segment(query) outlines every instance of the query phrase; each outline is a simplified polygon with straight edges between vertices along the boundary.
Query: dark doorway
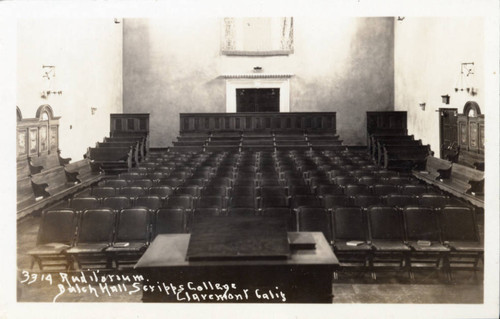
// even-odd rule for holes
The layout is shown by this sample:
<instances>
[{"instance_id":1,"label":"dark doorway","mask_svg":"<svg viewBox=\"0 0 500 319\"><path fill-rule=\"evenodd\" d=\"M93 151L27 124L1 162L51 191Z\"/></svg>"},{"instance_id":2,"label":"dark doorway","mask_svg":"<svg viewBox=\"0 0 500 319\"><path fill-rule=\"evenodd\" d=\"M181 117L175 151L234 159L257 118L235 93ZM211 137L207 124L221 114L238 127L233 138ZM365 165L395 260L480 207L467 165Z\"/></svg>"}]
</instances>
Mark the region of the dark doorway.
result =
<instances>
[{"instance_id":1,"label":"dark doorway","mask_svg":"<svg viewBox=\"0 0 500 319\"><path fill-rule=\"evenodd\" d=\"M279 112L279 104L280 88L266 88L264 89L236 89L236 98L237 112Z\"/></svg>"},{"instance_id":2,"label":"dark doorway","mask_svg":"<svg viewBox=\"0 0 500 319\"><path fill-rule=\"evenodd\" d=\"M441 158L444 159L450 160L455 162L457 160L458 152L458 140L457 121L457 117L458 113L456 108L439 108L440 120L440 138L441 154Z\"/></svg>"}]
</instances>

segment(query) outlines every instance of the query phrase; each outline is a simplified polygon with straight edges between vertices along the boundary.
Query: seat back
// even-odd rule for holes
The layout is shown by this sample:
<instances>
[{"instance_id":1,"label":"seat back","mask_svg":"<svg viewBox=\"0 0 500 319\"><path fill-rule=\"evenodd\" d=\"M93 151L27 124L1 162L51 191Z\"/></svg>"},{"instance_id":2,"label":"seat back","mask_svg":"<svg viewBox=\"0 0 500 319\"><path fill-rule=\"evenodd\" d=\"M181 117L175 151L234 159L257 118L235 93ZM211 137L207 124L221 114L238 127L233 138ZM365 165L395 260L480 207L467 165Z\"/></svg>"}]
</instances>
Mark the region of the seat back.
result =
<instances>
[{"instance_id":1,"label":"seat back","mask_svg":"<svg viewBox=\"0 0 500 319\"><path fill-rule=\"evenodd\" d=\"M438 208L439 208L443 207L449 203L449 199L448 197L444 195L432 194L423 194L418 197L418 201L419 205L427 207Z\"/></svg>"},{"instance_id":2,"label":"seat back","mask_svg":"<svg viewBox=\"0 0 500 319\"><path fill-rule=\"evenodd\" d=\"M103 199L102 203L102 207L105 208L109 208L116 211L119 211L125 208L129 208L131 206L131 202L129 198L124 196L115 196L113 197L108 197Z\"/></svg>"},{"instance_id":3,"label":"seat back","mask_svg":"<svg viewBox=\"0 0 500 319\"><path fill-rule=\"evenodd\" d=\"M426 185L418 185L410 184L406 184L402 186L401 190L401 194L406 195L420 195L425 193L429 190L428 189Z\"/></svg>"},{"instance_id":4,"label":"seat back","mask_svg":"<svg viewBox=\"0 0 500 319\"><path fill-rule=\"evenodd\" d=\"M236 208L240 207L245 208L250 208L254 209L256 206L256 201L255 197L251 196L235 196L233 195L230 199L229 203L229 207Z\"/></svg>"},{"instance_id":5,"label":"seat back","mask_svg":"<svg viewBox=\"0 0 500 319\"><path fill-rule=\"evenodd\" d=\"M373 194L381 196L382 195L398 194L399 190L399 189L397 185L387 184L378 184L373 186L372 185L372 190Z\"/></svg>"},{"instance_id":6,"label":"seat back","mask_svg":"<svg viewBox=\"0 0 500 319\"><path fill-rule=\"evenodd\" d=\"M375 206L368 208L367 213L368 222L370 233L372 239L391 240L399 240L404 241L404 232L403 221L401 213L396 209L392 207L382 206Z\"/></svg>"},{"instance_id":7,"label":"seat back","mask_svg":"<svg viewBox=\"0 0 500 319\"><path fill-rule=\"evenodd\" d=\"M128 184L127 180L123 179L109 179L102 181L102 183L99 183L99 186L106 186L110 187L119 188L127 186Z\"/></svg>"},{"instance_id":8,"label":"seat back","mask_svg":"<svg viewBox=\"0 0 500 319\"><path fill-rule=\"evenodd\" d=\"M170 186L164 186L154 186L149 188L148 191L149 195L153 195L158 196L161 198L165 198L173 194L174 191L173 190Z\"/></svg>"},{"instance_id":9,"label":"seat back","mask_svg":"<svg viewBox=\"0 0 500 319\"><path fill-rule=\"evenodd\" d=\"M151 211L155 211L160 208L162 207L162 199L158 196L154 195L151 195L147 196L141 196L137 197L135 201L134 206L140 206L145 207Z\"/></svg>"},{"instance_id":10,"label":"seat back","mask_svg":"<svg viewBox=\"0 0 500 319\"><path fill-rule=\"evenodd\" d=\"M319 198L313 195L307 195L303 196L293 196L291 200L291 207L293 208L306 207L322 207L321 202Z\"/></svg>"},{"instance_id":11,"label":"seat back","mask_svg":"<svg viewBox=\"0 0 500 319\"><path fill-rule=\"evenodd\" d=\"M91 190L91 196L94 196L99 198L103 198L113 196L115 196L117 193L116 189L114 187L104 186L102 187L92 187Z\"/></svg>"},{"instance_id":12,"label":"seat back","mask_svg":"<svg viewBox=\"0 0 500 319\"><path fill-rule=\"evenodd\" d=\"M186 231L187 220L185 211L181 208L161 208L156 212L156 216L155 220L154 229L155 236L159 234L181 233L185 233Z\"/></svg>"},{"instance_id":13,"label":"seat back","mask_svg":"<svg viewBox=\"0 0 500 319\"><path fill-rule=\"evenodd\" d=\"M77 239L77 243L111 243L113 237L115 221L115 214L112 210L104 208L99 209L95 209L84 211L80 223Z\"/></svg>"},{"instance_id":14,"label":"seat back","mask_svg":"<svg viewBox=\"0 0 500 319\"><path fill-rule=\"evenodd\" d=\"M448 241L479 241L477 226L474 213L469 207L447 206L442 209L440 217L440 222L442 234L442 239Z\"/></svg>"},{"instance_id":15,"label":"seat back","mask_svg":"<svg viewBox=\"0 0 500 319\"><path fill-rule=\"evenodd\" d=\"M118 217L117 228L115 237L114 242L119 242L138 241L146 243L149 241L150 215L147 209L143 208L127 208L129 209L124 209L119 212Z\"/></svg>"},{"instance_id":16,"label":"seat back","mask_svg":"<svg viewBox=\"0 0 500 319\"><path fill-rule=\"evenodd\" d=\"M349 184L344 186L344 194L348 196L366 195L370 195L371 194L371 190L369 186L368 185L358 184Z\"/></svg>"},{"instance_id":17,"label":"seat back","mask_svg":"<svg viewBox=\"0 0 500 319\"><path fill-rule=\"evenodd\" d=\"M201 195L204 196L224 196L224 197L228 195L228 188L225 186L220 186L216 187L215 186L211 187L206 187L201 190Z\"/></svg>"},{"instance_id":18,"label":"seat back","mask_svg":"<svg viewBox=\"0 0 500 319\"><path fill-rule=\"evenodd\" d=\"M140 179L136 180L133 180L129 181L128 186L132 186L139 187L148 188L153 186L153 181L150 179Z\"/></svg>"},{"instance_id":19,"label":"seat back","mask_svg":"<svg viewBox=\"0 0 500 319\"><path fill-rule=\"evenodd\" d=\"M391 194L386 196L386 204L387 206L398 207L403 207L413 205L417 205L418 201L416 197L409 195Z\"/></svg>"},{"instance_id":20,"label":"seat back","mask_svg":"<svg viewBox=\"0 0 500 319\"><path fill-rule=\"evenodd\" d=\"M307 231L322 232L328 242L331 242L332 236L331 231L330 220L330 216L328 212L324 208L318 207L300 207L297 211L297 231Z\"/></svg>"},{"instance_id":21,"label":"seat back","mask_svg":"<svg viewBox=\"0 0 500 319\"><path fill-rule=\"evenodd\" d=\"M146 189L142 187L134 186L126 186L128 187L124 187L120 188L119 193L120 196L125 196L130 198L134 198L140 196L146 195Z\"/></svg>"},{"instance_id":22,"label":"seat back","mask_svg":"<svg viewBox=\"0 0 500 319\"><path fill-rule=\"evenodd\" d=\"M180 195L185 194L190 195L194 197L199 197L200 195L200 187L196 185L191 185L189 186L180 186L176 189L174 193L177 195Z\"/></svg>"},{"instance_id":23,"label":"seat back","mask_svg":"<svg viewBox=\"0 0 500 319\"><path fill-rule=\"evenodd\" d=\"M365 208L376 205L382 205L383 200L382 200L380 196L374 195L359 195L354 197L353 196L352 202L353 200L353 205L356 206Z\"/></svg>"},{"instance_id":24,"label":"seat back","mask_svg":"<svg viewBox=\"0 0 500 319\"><path fill-rule=\"evenodd\" d=\"M346 207L351 206L351 201L349 196L343 195L324 195L322 199L322 203L325 208L330 209L338 207Z\"/></svg>"},{"instance_id":25,"label":"seat back","mask_svg":"<svg viewBox=\"0 0 500 319\"><path fill-rule=\"evenodd\" d=\"M165 204L164 205L165 208L181 208L188 211L192 210L193 206L193 197L190 195L173 195L168 197Z\"/></svg>"},{"instance_id":26,"label":"seat back","mask_svg":"<svg viewBox=\"0 0 500 319\"><path fill-rule=\"evenodd\" d=\"M435 212L429 208L413 206L410 206L403 208L404 223L406 231L407 239L411 241L421 240L436 241L440 241L440 234L438 226Z\"/></svg>"},{"instance_id":27,"label":"seat back","mask_svg":"<svg viewBox=\"0 0 500 319\"><path fill-rule=\"evenodd\" d=\"M99 208L100 207L100 203L97 197L78 197L70 200L69 207L77 211L83 211L89 209Z\"/></svg>"},{"instance_id":28,"label":"seat back","mask_svg":"<svg viewBox=\"0 0 500 319\"><path fill-rule=\"evenodd\" d=\"M38 232L37 241L37 245L41 245L49 243L60 243L70 245L74 238L77 225L77 213L72 209L58 209L54 210L43 211Z\"/></svg>"},{"instance_id":29,"label":"seat back","mask_svg":"<svg viewBox=\"0 0 500 319\"><path fill-rule=\"evenodd\" d=\"M333 240L366 240L367 235L363 213L362 209L358 207L339 207L341 208L334 209L332 213L332 226Z\"/></svg>"}]
</instances>

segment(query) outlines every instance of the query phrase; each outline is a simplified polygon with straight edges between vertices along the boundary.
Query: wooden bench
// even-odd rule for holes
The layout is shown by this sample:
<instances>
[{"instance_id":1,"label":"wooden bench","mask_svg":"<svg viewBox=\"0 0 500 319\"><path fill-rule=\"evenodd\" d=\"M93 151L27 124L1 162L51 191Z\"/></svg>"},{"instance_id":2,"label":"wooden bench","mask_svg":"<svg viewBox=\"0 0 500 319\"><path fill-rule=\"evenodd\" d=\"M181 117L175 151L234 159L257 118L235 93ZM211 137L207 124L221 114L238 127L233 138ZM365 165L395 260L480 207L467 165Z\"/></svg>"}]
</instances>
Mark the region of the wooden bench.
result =
<instances>
[{"instance_id":1,"label":"wooden bench","mask_svg":"<svg viewBox=\"0 0 500 319\"><path fill-rule=\"evenodd\" d=\"M484 154L479 153L470 151L460 150L459 149L458 159L458 163L478 170L484 171L484 162L485 164Z\"/></svg>"},{"instance_id":2,"label":"wooden bench","mask_svg":"<svg viewBox=\"0 0 500 319\"><path fill-rule=\"evenodd\" d=\"M90 161L89 159L83 159L72 163L68 163L65 167L66 172L69 173L76 174L76 179L81 183L91 184L95 182L99 179L99 172L93 172L91 168Z\"/></svg>"},{"instance_id":3,"label":"wooden bench","mask_svg":"<svg viewBox=\"0 0 500 319\"><path fill-rule=\"evenodd\" d=\"M374 158L374 159L378 165L382 165L383 162L384 164L384 156L383 147L386 146L421 146L422 144L421 140L405 139L386 140L382 138L383 139L377 139L376 158Z\"/></svg>"},{"instance_id":4,"label":"wooden bench","mask_svg":"<svg viewBox=\"0 0 500 319\"><path fill-rule=\"evenodd\" d=\"M413 175L419 179L438 187L440 189L453 195L464 199L468 201L472 204L478 207L484 207L484 172L459 164L429 156L426 160L425 170L421 171L417 170L413 171Z\"/></svg>"},{"instance_id":5,"label":"wooden bench","mask_svg":"<svg viewBox=\"0 0 500 319\"><path fill-rule=\"evenodd\" d=\"M412 135L403 135L399 134L395 135L381 134L376 133L378 134L373 134L370 136L369 153L371 154L373 161L377 160L378 156L378 149L377 145L378 141L383 141L385 142L390 141L394 141L399 140L397 141L406 140L414 140L414 136Z\"/></svg>"},{"instance_id":6,"label":"wooden bench","mask_svg":"<svg viewBox=\"0 0 500 319\"><path fill-rule=\"evenodd\" d=\"M123 148L132 147L133 149L132 153L133 157L133 163L137 166L139 166L140 162L144 161L145 159L145 155L141 154L140 149L140 143L137 141L133 142L97 142L96 145L97 148Z\"/></svg>"},{"instance_id":7,"label":"wooden bench","mask_svg":"<svg viewBox=\"0 0 500 319\"><path fill-rule=\"evenodd\" d=\"M88 148L86 158L90 159L90 163L92 172L104 171L105 174L111 174L128 171L132 166L133 147L105 147L103 148Z\"/></svg>"},{"instance_id":8,"label":"wooden bench","mask_svg":"<svg viewBox=\"0 0 500 319\"><path fill-rule=\"evenodd\" d=\"M384 168L388 169L405 170L409 170L418 167L422 168L425 167L425 160L427 156L431 153L429 144L424 146L384 146Z\"/></svg>"},{"instance_id":9,"label":"wooden bench","mask_svg":"<svg viewBox=\"0 0 500 319\"><path fill-rule=\"evenodd\" d=\"M139 142L139 150L140 158L145 158L145 157L149 151L147 147L146 139L142 136L137 136L139 137L106 137L104 138L104 142L117 142L126 143L126 142L130 143L131 142L136 143L134 142Z\"/></svg>"},{"instance_id":10,"label":"wooden bench","mask_svg":"<svg viewBox=\"0 0 500 319\"><path fill-rule=\"evenodd\" d=\"M436 180L449 178L451 175L452 162L442 159L437 158L433 156L427 156L425 164L425 170L414 170L413 173L416 177L429 183L434 183Z\"/></svg>"}]
</instances>

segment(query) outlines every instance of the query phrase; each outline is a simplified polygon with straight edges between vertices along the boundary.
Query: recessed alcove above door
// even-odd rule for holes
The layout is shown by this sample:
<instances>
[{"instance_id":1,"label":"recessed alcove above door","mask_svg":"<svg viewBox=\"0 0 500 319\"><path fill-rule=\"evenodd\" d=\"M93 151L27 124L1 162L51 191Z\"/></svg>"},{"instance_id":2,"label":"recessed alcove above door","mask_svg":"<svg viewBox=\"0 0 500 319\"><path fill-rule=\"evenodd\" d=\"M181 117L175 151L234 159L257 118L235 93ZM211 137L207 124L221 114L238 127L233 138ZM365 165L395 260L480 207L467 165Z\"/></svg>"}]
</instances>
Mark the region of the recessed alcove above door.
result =
<instances>
[{"instance_id":1,"label":"recessed alcove above door","mask_svg":"<svg viewBox=\"0 0 500 319\"><path fill-rule=\"evenodd\" d=\"M252 74L229 74L221 76L226 79L226 112L230 113L241 112L264 112L268 111L281 112L290 112L290 78L294 74L281 74L256 73ZM251 110L250 104L255 103L256 98L260 106ZM277 103L280 108L273 109L272 103ZM250 103L246 106L242 106L241 103ZM238 109L238 99L241 106Z\"/></svg>"}]
</instances>

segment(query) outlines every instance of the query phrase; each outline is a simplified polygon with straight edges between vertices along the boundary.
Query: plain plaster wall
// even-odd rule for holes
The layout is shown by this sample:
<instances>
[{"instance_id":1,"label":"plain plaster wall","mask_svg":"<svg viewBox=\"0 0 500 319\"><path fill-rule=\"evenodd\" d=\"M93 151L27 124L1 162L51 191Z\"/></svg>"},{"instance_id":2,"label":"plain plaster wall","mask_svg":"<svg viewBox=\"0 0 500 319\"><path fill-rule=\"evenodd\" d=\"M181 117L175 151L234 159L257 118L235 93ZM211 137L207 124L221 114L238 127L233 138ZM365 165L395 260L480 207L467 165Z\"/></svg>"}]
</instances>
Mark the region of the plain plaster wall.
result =
<instances>
[{"instance_id":1,"label":"plain plaster wall","mask_svg":"<svg viewBox=\"0 0 500 319\"><path fill-rule=\"evenodd\" d=\"M73 161L82 159L87 147L93 146L105 136L109 136L109 113L122 113L122 43L123 31L122 24L115 24L113 19L73 19L69 20L59 19L35 19L31 20L19 20L17 27L17 103L24 118L34 118L39 105L48 104L52 107L55 116L61 116L59 134L60 140L59 145L63 157L71 157ZM42 65L55 65L56 77L51 80L51 90L62 91L62 95L50 96L42 98L40 92L47 89L48 82L43 78ZM97 108L95 114L91 115L91 107Z\"/></svg>"},{"instance_id":2,"label":"plain plaster wall","mask_svg":"<svg viewBox=\"0 0 500 319\"><path fill-rule=\"evenodd\" d=\"M459 113L462 113L464 104L468 101L476 101L484 112L484 38L484 22L482 18L449 17L445 18L430 17L418 18L407 17L403 20L395 23L395 60L394 64L395 72L395 110L408 111L408 131L426 144L430 144L437 157L440 153L439 130L439 113L435 111L441 108L457 108ZM474 76L469 78L478 91L477 95L473 96L464 91L455 92L454 88L460 83L460 67L463 62L474 62ZM450 95L450 105L443 104L441 95ZM421 102L427 103L424 111L418 106Z\"/></svg>"},{"instance_id":3,"label":"plain plaster wall","mask_svg":"<svg viewBox=\"0 0 500 319\"><path fill-rule=\"evenodd\" d=\"M292 73L296 75L290 79L290 111L337 111L337 131L348 145L362 145L366 142L366 111L379 110L394 110L394 18L308 17L294 17L294 53L288 56L256 57L225 56L220 54L220 36L221 20L217 18L197 18L182 17L167 19L124 19L123 58L123 112L151 112L151 147L168 147L179 133L179 112L225 112L225 81L219 75L230 73L250 73L254 66L262 66L264 73Z\"/></svg>"}]
</instances>

